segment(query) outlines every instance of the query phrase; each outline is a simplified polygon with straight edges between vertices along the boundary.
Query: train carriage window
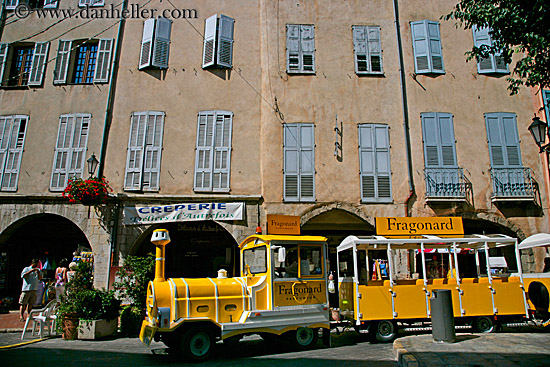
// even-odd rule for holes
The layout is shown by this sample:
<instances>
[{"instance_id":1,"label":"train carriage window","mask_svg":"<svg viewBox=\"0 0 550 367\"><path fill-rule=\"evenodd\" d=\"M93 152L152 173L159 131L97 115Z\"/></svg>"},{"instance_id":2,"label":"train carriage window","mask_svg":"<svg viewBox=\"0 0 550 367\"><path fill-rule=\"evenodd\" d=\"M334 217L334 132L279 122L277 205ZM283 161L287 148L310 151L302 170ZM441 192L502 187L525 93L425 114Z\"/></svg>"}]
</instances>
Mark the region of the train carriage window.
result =
<instances>
[{"instance_id":1,"label":"train carriage window","mask_svg":"<svg viewBox=\"0 0 550 367\"><path fill-rule=\"evenodd\" d=\"M322 247L318 245L305 245L300 247L300 277L317 277L323 274L322 253Z\"/></svg>"},{"instance_id":2,"label":"train carriage window","mask_svg":"<svg viewBox=\"0 0 550 367\"><path fill-rule=\"evenodd\" d=\"M342 277L353 277L354 275L353 249L348 249L339 253L339 276Z\"/></svg>"},{"instance_id":3,"label":"train carriage window","mask_svg":"<svg viewBox=\"0 0 550 367\"><path fill-rule=\"evenodd\" d=\"M253 274L260 273L265 273L267 270L267 251L266 246L262 246L249 249L243 251L243 272L246 276L249 272Z\"/></svg>"}]
</instances>

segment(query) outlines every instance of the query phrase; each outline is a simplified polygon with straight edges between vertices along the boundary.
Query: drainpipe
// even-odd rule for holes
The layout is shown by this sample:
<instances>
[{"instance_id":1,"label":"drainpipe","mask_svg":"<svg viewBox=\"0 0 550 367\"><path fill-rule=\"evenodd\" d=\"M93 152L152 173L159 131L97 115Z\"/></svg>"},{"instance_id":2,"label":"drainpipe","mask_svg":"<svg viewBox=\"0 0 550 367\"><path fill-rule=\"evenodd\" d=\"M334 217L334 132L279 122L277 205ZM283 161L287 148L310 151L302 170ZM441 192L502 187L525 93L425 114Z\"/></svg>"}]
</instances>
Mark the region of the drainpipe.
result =
<instances>
[{"instance_id":1,"label":"drainpipe","mask_svg":"<svg viewBox=\"0 0 550 367\"><path fill-rule=\"evenodd\" d=\"M1 4L0 15L0 41L2 37L5 24L5 13L6 15L5 8L5 4L6 0L3 0Z\"/></svg>"},{"instance_id":2,"label":"drainpipe","mask_svg":"<svg viewBox=\"0 0 550 367\"><path fill-rule=\"evenodd\" d=\"M98 177L103 177L104 173L105 158L109 134L110 125L112 120L112 111L114 99L120 54L125 23L125 18L121 17L119 25L114 49L113 60L111 67L111 76L107 99L107 104L105 112L103 133L98 168ZM120 209L118 199L116 199L115 205L113 224L111 231L109 248L108 275L107 288L108 288L110 277L111 267L114 260L115 248L119 223ZM123 0L121 15L127 8L127 0Z\"/></svg>"},{"instance_id":3,"label":"drainpipe","mask_svg":"<svg viewBox=\"0 0 550 367\"><path fill-rule=\"evenodd\" d=\"M398 53L399 63L401 94L403 110L403 123L405 142L408 176L409 190L409 194L404 203L405 217L409 217L409 202L415 195L415 191L413 175L410 138L409 131L409 121L406 88L406 82L402 48L401 36L399 19L398 0L393 0L394 16L394 20L396 32L397 47Z\"/></svg>"}]
</instances>

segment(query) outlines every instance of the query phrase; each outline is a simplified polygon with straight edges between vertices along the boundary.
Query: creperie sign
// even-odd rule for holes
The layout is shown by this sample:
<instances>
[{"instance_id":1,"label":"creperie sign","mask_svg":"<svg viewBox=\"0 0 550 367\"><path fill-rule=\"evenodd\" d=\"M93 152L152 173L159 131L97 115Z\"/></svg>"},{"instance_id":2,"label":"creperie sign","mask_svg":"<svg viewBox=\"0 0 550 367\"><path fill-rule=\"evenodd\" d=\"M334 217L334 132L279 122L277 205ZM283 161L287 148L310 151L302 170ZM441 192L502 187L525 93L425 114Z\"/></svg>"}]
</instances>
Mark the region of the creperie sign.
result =
<instances>
[{"instance_id":1,"label":"creperie sign","mask_svg":"<svg viewBox=\"0 0 550 367\"><path fill-rule=\"evenodd\" d=\"M376 231L377 235L390 236L432 235L460 235L464 234L463 226L461 217L376 217Z\"/></svg>"}]
</instances>

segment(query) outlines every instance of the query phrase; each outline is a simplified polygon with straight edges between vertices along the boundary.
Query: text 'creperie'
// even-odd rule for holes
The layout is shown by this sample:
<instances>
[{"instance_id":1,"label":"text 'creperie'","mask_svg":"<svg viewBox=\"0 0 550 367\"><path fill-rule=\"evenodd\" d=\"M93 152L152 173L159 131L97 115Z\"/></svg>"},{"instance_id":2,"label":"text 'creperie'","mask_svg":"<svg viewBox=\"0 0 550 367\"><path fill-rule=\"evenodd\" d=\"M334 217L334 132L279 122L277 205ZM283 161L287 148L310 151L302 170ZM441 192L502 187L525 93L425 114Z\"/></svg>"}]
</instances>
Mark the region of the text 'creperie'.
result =
<instances>
[{"instance_id":1,"label":"text 'creperie'","mask_svg":"<svg viewBox=\"0 0 550 367\"><path fill-rule=\"evenodd\" d=\"M180 211L183 210L193 211L208 210L223 210L227 209L227 203L199 203L197 204L182 204L162 206L142 207L138 208L138 212L141 214L167 213Z\"/></svg>"}]
</instances>

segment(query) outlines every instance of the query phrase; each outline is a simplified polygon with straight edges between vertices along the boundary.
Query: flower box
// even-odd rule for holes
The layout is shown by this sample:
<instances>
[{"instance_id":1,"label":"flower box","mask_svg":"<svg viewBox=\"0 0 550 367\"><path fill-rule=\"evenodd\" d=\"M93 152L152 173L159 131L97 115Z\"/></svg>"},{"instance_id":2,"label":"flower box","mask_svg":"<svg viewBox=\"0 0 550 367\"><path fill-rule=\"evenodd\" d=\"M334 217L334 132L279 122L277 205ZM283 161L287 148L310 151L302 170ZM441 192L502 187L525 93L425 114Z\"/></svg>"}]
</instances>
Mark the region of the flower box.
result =
<instances>
[{"instance_id":1,"label":"flower box","mask_svg":"<svg viewBox=\"0 0 550 367\"><path fill-rule=\"evenodd\" d=\"M101 338L107 336L113 335L117 331L118 323L118 318L110 320L103 319L97 320L80 320L80 323L78 331L78 339L91 340Z\"/></svg>"},{"instance_id":2,"label":"flower box","mask_svg":"<svg viewBox=\"0 0 550 367\"><path fill-rule=\"evenodd\" d=\"M75 178L69 180L63 193L63 197L68 198L71 203L79 202L86 206L95 206L104 203L109 194L112 190L104 177L91 177L87 179Z\"/></svg>"}]
</instances>

